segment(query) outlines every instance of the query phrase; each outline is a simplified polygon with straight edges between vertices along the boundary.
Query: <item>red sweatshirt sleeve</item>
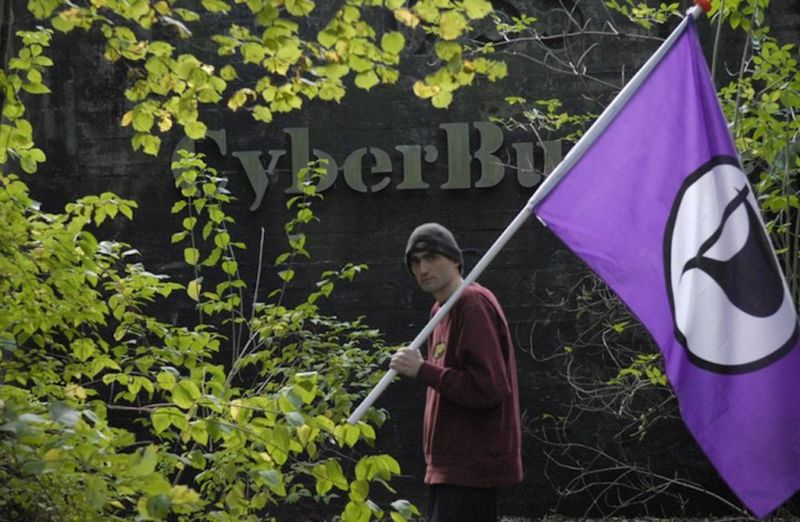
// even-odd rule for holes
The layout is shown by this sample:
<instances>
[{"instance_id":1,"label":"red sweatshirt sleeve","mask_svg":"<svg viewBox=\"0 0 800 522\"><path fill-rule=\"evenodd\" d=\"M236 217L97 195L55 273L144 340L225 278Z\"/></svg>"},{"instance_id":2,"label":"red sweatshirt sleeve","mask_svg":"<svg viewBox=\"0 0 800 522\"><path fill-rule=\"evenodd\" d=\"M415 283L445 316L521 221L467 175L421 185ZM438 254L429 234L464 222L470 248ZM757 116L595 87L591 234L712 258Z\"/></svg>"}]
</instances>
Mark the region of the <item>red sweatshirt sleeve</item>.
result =
<instances>
[{"instance_id":1,"label":"red sweatshirt sleeve","mask_svg":"<svg viewBox=\"0 0 800 522\"><path fill-rule=\"evenodd\" d=\"M420 381L436 390L445 398L464 407L473 408L487 408L496 407L512 393L503 346L500 337L500 319L492 304L482 295L474 293L461 297L464 301L459 304L460 311L451 327L447 351L454 350L454 356L447 367L440 367L428 362L423 363L417 377Z\"/></svg>"}]
</instances>

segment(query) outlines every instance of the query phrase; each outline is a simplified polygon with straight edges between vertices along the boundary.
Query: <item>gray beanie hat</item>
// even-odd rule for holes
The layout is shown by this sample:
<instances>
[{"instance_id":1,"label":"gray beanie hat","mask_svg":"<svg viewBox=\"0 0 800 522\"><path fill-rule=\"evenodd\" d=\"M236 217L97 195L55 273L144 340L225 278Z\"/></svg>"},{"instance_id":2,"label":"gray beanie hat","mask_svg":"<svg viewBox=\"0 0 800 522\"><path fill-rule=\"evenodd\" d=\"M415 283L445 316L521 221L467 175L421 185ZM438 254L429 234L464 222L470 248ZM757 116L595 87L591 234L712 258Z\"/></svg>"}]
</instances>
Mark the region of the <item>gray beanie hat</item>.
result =
<instances>
[{"instance_id":1,"label":"gray beanie hat","mask_svg":"<svg viewBox=\"0 0 800 522\"><path fill-rule=\"evenodd\" d=\"M462 252L453 235L448 229L437 223L426 223L419 226L413 231L409 237L405 251L405 258L407 267L411 272L410 255L415 252L424 251L436 252L450 259L459 264L462 272L464 264Z\"/></svg>"}]
</instances>

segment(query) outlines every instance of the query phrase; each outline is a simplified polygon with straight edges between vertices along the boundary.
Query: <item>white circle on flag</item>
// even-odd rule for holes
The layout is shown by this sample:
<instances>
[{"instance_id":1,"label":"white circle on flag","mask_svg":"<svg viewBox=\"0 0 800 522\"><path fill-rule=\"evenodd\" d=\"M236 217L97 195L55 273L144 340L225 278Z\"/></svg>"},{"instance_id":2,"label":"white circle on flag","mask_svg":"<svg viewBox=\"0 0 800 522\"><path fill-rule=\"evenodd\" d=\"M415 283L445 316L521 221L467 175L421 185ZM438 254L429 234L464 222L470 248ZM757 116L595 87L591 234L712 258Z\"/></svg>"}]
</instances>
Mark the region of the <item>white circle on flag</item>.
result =
<instances>
[{"instance_id":1,"label":"white circle on flag","mask_svg":"<svg viewBox=\"0 0 800 522\"><path fill-rule=\"evenodd\" d=\"M783 355L794 346L798 333L798 322L793 302L766 234L754 195L745 176L733 158L717 158L687 178L674 204L665 236L665 267L677 337L687 350L692 362L707 369L723 373L742 373L764 367Z\"/></svg>"}]
</instances>

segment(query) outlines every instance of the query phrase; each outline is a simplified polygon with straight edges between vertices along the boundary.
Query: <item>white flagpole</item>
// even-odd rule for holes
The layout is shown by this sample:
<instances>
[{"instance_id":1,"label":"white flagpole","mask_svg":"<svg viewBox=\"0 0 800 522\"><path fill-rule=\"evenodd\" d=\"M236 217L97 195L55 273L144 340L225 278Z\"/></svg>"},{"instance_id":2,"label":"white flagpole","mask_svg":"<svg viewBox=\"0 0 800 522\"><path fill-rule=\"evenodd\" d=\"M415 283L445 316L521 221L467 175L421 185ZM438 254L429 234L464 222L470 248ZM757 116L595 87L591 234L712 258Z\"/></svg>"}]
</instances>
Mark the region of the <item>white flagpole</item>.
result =
<instances>
[{"instance_id":1,"label":"white flagpole","mask_svg":"<svg viewBox=\"0 0 800 522\"><path fill-rule=\"evenodd\" d=\"M687 11L686 15L679 25L642 67L605 110L584 135L534 193L524 207L464 279L460 285L419 333L408 347L414 349L419 349L436 326L452 308L468 285L475 281L517 231L527 220L533 212L534 207L546 196L582 156L595 140L606 128L652 71L682 33L689 19L689 14L695 19L704 11L696 4ZM397 375L396 371L390 369L353 412L346 421L351 424L356 424Z\"/></svg>"}]
</instances>

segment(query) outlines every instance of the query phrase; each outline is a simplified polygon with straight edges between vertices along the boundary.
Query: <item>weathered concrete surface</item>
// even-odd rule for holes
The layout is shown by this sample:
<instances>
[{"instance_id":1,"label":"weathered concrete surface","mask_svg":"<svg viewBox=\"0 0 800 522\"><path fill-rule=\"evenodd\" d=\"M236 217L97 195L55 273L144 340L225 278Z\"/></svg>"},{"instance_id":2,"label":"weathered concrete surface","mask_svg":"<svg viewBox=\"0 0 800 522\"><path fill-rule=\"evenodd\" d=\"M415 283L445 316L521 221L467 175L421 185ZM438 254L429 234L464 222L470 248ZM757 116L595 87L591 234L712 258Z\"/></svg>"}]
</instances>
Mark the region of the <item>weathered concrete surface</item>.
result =
<instances>
[{"instance_id":1,"label":"weathered concrete surface","mask_svg":"<svg viewBox=\"0 0 800 522\"><path fill-rule=\"evenodd\" d=\"M239 198L232 211L239 224L235 233L254 246L263 226L267 238L265 259L269 262L286 247L281 228L288 215L284 207L292 172L291 158L292 136L283 129L308 129L308 148L327 152L339 165L338 179L315 209L321 220L308 228L311 261L299 271L293 298L310 289L319 272L351 262L366 262L371 269L351 285L340 285L325 311L347 318L364 316L370 324L383 330L390 342L399 344L411 340L427 319L430 298L416 289L401 260L407 234L422 221L439 221L452 229L464 249L467 268L473 266L531 195L532 188L517 181L518 144L536 143L536 136L522 130L502 132L502 145L488 152L504 165L505 176L494 187L447 189L452 161L468 161L473 184L482 176L479 158L464 159L463 154L477 155L484 142L475 123L510 114L503 97L513 95L531 99L560 97L569 111L597 111L655 47L657 42L635 39L597 37L557 49L565 56L578 57L595 42L586 64L591 74L609 85L562 75L533 61L510 57L510 78L496 84L484 82L460 92L449 111L438 111L410 94L410 79L401 80L396 87L380 87L367 94L353 90L340 105L312 103L296 114L278 117L271 126L255 125L246 115L211 112L204 115L210 129L226 131L226 154L213 143L199 144L222 174L230 178L229 190ZM58 210L68 201L85 194L111 191L140 202L135 224L114 224L104 231L137 247L152 270L167 273L184 282L190 278L168 237L180 224L169 212L175 193L168 163L177 138L168 136L157 159L130 152L130 131L117 125L128 106L119 95L128 73L123 65L104 62L97 42L76 32L56 37L53 95L39 100L31 112L39 141L50 159L32 181L35 196L49 210ZM563 348L574 337L576 317L565 305L586 269L536 220L529 221L480 280L503 301L518 345L520 391L527 429L525 444L526 481L505 493L500 503L504 514L537 517L553 510L579 516L592 503L583 495L559 501L553 486L566 482L575 473L554 467L546 455L558 448L540 442L547 424L541 417L565 415L577 398L564 376ZM726 497L731 497L677 419L663 420L643 441L618 436L620 423L605 416L586 413L576 422L572 435L614 452L622 450L664 474L686 476ZM406 476L397 482L398 493L424 506L423 471L419 438L424 390L410 382L393 385L378 404L392 415L380 435L379 448L398 456ZM234 152L261 151L261 161L268 163L270 150L284 150L260 207L249 210L256 196ZM379 147L391 158L390 173L370 173L372 158L361 161L364 184L371 187L388 178L388 186L376 192L361 193L348 184L342 168L354 150ZM720 503L686 492L689 503L656 500L652 508L669 516L683 509L694 514L729 512ZM554 35L565 21L554 11L559 2L495 1L510 13L521 10L547 20ZM398 188L405 178L403 145L421 147L420 178L429 188L405 190ZM774 32L797 39L798 0L782 1ZM592 28L604 29L605 8L597 1L580 2L574 15ZM448 130L464 123L470 144L449 158ZM255 279L257 255L254 247L240 261L247 279ZM407 71L421 68L430 55L420 41ZM610 376L601 362L582 361L600 378ZM706 48L711 44L713 28L701 22L701 32ZM535 148L534 167L540 171L545 167L542 150ZM174 321L191 316L189 307L172 311ZM278 283L273 273L262 284L269 289ZM731 44L725 59L734 60L739 51ZM436 150L436 158L423 159L429 150Z\"/></svg>"}]
</instances>

